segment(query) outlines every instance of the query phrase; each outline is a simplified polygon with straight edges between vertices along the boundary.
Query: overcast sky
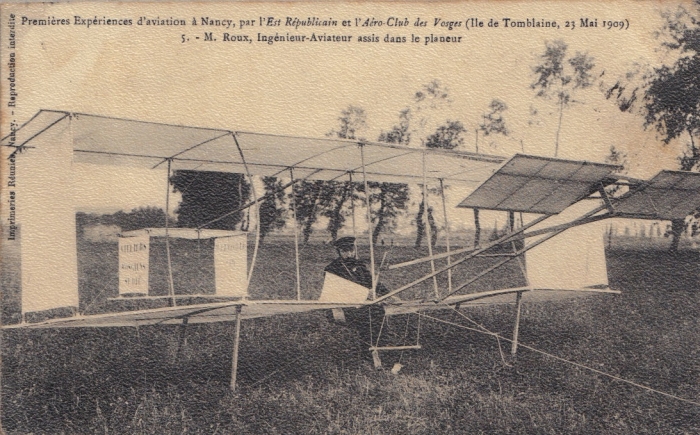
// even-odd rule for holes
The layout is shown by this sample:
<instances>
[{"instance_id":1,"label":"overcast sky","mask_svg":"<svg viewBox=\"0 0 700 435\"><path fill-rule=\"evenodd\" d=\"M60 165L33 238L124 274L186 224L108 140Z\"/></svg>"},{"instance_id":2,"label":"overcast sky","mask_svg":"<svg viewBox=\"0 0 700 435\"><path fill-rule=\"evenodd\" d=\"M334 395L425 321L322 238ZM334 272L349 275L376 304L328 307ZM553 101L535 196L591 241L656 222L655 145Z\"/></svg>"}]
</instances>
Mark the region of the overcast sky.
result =
<instances>
[{"instance_id":1,"label":"overcast sky","mask_svg":"<svg viewBox=\"0 0 700 435\"><path fill-rule=\"evenodd\" d=\"M351 104L365 108L370 126L364 135L375 141L380 131L396 124L399 111L410 104L413 93L434 79L448 89L453 104L433 115L462 121L469 130L463 149L474 151L474 130L493 97L505 101L509 108L505 115L512 136L497 148L480 150L507 155L520 150L521 139L525 153L553 156L557 115L551 102L535 98L530 85L534 79L532 69L548 40L563 39L569 46L569 53L584 52L595 58L596 74L610 84L636 62L658 62L659 55L653 33L661 27L660 8L675 8L673 2L524 2L419 4L384 3L330 4L176 4L150 5L74 4L13 6L18 18L72 17L123 18L184 18L186 27L106 26L17 26L18 87L20 94L15 117L21 123L42 108L82 112L187 125L319 137L335 127L341 110ZM649 176L662 167L675 169L678 147L661 147L654 134L642 130L641 118L621 113L595 86L575 96L579 102L564 112L559 157L603 161L612 144L629 153L633 175ZM81 196L83 209L132 208L144 202L162 205L165 174L153 172L148 183L124 181L144 176L125 177L123 172L101 170L76 173L77 185L91 194ZM190 21L204 16L235 20L264 16L332 19L407 18L411 24L419 17L428 21L428 28L334 28L296 29L290 27L237 29L192 27ZM192 41L206 31L251 34L319 33L353 35L353 43L239 43ZM453 29L432 27L435 17L463 22L472 16L484 20L506 18L557 21L559 29L509 28ZM408 35L412 33L462 36L462 43L423 44L356 43L358 35ZM601 29L603 20L629 20L628 30ZM599 28L579 28L581 18L598 18ZM567 20L575 21L577 29L563 28ZM182 44L182 35L192 39Z\"/></svg>"}]
</instances>

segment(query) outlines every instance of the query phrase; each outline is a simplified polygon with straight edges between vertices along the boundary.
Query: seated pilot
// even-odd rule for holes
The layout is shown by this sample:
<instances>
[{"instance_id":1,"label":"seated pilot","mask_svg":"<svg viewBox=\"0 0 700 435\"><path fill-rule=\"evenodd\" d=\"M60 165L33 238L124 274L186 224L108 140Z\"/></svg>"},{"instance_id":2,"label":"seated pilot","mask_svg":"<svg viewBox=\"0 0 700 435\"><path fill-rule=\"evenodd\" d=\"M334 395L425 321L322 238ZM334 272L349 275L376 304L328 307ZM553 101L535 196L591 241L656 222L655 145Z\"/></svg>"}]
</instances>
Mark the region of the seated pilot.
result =
<instances>
[{"instance_id":1,"label":"seated pilot","mask_svg":"<svg viewBox=\"0 0 700 435\"><path fill-rule=\"evenodd\" d=\"M355 237L344 237L337 240L334 245L339 256L325 268L324 271L335 275L360 285L371 290L373 284L372 275L363 261L356 258ZM390 292L383 284L379 283L376 288L376 293L378 297Z\"/></svg>"},{"instance_id":2,"label":"seated pilot","mask_svg":"<svg viewBox=\"0 0 700 435\"><path fill-rule=\"evenodd\" d=\"M326 280L321 298L323 300L327 290L329 299L341 300L345 297L355 298L351 293L357 292L358 302L371 298L371 290L373 281L371 272L363 262L356 257L355 237L344 237L333 243L339 256L325 268ZM329 311L329 321L343 323L356 330L359 336L360 354L374 363L375 367L381 366L381 361L376 350L371 353L367 352L367 347L375 345L372 337L378 337L385 313L383 305L370 305L357 308L337 308ZM349 286L329 283L329 273L355 284ZM379 282L376 287L376 294L378 298L390 292L388 289ZM332 296L334 290L343 294L336 293ZM358 284L360 289L365 291L357 291Z\"/></svg>"}]
</instances>

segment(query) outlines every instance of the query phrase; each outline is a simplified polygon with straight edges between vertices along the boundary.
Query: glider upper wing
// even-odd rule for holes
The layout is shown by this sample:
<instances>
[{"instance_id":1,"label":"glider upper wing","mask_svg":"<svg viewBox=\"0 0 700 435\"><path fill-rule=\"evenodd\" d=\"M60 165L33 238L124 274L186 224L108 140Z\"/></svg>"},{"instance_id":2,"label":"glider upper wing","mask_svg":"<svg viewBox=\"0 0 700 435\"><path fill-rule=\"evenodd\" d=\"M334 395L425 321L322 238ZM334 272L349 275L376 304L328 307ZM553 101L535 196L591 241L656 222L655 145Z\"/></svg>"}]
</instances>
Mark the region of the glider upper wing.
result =
<instances>
[{"instance_id":1,"label":"glider upper wing","mask_svg":"<svg viewBox=\"0 0 700 435\"><path fill-rule=\"evenodd\" d=\"M429 150L392 144L327 138L319 139L182 126L122 119L93 115L43 110L18 130L12 142L17 146L30 146L34 138L55 125L69 122L73 138L74 162L122 165L155 168L169 161L173 170L190 170L247 173L263 176L278 176L293 168L295 177L299 179L347 181L349 174L366 172L369 181L404 183L423 179L423 162L425 158L426 178L475 185L487 178L505 158L459 151ZM9 145L10 136L3 139L3 145Z\"/></svg>"},{"instance_id":2,"label":"glider upper wing","mask_svg":"<svg viewBox=\"0 0 700 435\"><path fill-rule=\"evenodd\" d=\"M656 219L665 220L682 219L690 214L700 206L700 173L663 170L650 180L622 197L615 203L615 212L623 217L631 217L643 219Z\"/></svg>"},{"instance_id":3,"label":"glider upper wing","mask_svg":"<svg viewBox=\"0 0 700 435\"><path fill-rule=\"evenodd\" d=\"M462 207L544 214L557 214L578 201L596 191L599 186L603 186L610 175L621 167L614 165L594 163L583 161L572 161L516 154L506 162L487 180L457 206Z\"/></svg>"}]
</instances>

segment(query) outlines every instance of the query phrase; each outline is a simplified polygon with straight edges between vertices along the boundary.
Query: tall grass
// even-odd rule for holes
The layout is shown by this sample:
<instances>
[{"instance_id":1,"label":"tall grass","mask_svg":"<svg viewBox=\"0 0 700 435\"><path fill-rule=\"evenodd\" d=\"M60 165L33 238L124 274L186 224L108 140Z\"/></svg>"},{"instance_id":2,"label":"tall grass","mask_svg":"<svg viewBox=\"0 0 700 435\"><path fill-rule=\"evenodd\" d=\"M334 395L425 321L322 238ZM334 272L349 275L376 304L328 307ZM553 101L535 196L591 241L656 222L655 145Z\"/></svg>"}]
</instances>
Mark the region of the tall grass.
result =
<instances>
[{"instance_id":1,"label":"tall grass","mask_svg":"<svg viewBox=\"0 0 700 435\"><path fill-rule=\"evenodd\" d=\"M670 399L522 349L516 359L508 356L504 365L495 338L427 321L422 324L423 350L386 354L387 365L400 359L405 368L397 375L373 369L355 331L328 321L324 312L251 320L243 323L239 370L239 390L228 391L232 346L232 324L191 325L188 330L188 342L184 352L177 356L177 328L165 327L28 331L5 331L3 354L3 425L9 433L60 434L104 433L147 434L185 433L346 434L445 433L638 434L700 434L700 407ZM525 305L521 326L522 342L555 355L692 400L700 401L700 295L697 253L688 252L675 257L662 252L610 251L608 257L612 285L622 289L623 295L598 295L587 298ZM463 310L470 318L507 337L512 333L513 306L494 306ZM334 255L317 246L315 254L309 247L306 260L322 264ZM497 280L517 279L502 273ZM442 319L459 320L447 312Z\"/></svg>"}]
</instances>

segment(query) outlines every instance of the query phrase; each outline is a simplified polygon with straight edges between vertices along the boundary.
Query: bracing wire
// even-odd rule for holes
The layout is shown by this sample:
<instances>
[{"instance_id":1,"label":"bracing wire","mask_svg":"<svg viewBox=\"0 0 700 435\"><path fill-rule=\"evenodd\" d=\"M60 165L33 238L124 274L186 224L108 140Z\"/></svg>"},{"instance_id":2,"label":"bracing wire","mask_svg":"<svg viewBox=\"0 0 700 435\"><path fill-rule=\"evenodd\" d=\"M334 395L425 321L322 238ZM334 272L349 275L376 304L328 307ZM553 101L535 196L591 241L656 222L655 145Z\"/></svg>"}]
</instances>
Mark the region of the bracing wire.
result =
<instances>
[{"instance_id":1,"label":"bracing wire","mask_svg":"<svg viewBox=\"0 0 700 435\"><path fill-rule=\"evenodd\" d=\"M235 133L231 132L231 136L233 139L239 152L240 157L246 171L246 173L251 185L251 191L256 209L256 215L257 219L255 241L254 249L249 272L248 270L247 287L249 290L255 266L260 242L260 221L259 204L253 178L250 171L241 148L236 137Z\"/></svg>"},{"instance_id":2,"label":"bracing wire","mask_svg":"<svg viewBox=\"0 0 700 435\"><path fill-rule=\"evenodd\" d=\"M504 355L499 335L489 330L489 329L470 318L456 308L453 308L456 313L479 328L485 333L494 336L496 339L502 363L506 366L511 367L513 366L507 363Z\"/></svg>"},{"instance_id":3,"label":"bracing wire","mask_svg":"<svg viewBox=\"0 0 700 435\"><path fill-rule=\"evenodd\" d=\"M379 343L386 321L386 316L383 316L382 319L382 324L381 322L379 333L378 332L376 343L373 345L378 348L379 347ZM370 311L370 315L371 317L371 313Z\"/></svg>"},{"instance_id":4,"label":"bracing wire","mask_svg":"<svg viewBox=\"0 0 700 435\"><path fill-rule=\"evenodd\" d=\"M410 323L410 314L406 316L406 321L402 342L402 346L406 346L407 345L408 327ZM399 358L398 363L401 363L403 355L404 355L404 351L402 348Z\"/></svg>"},{"instance_id":5,"label":"bracing wire","mask_svg":"<svg viewBox=\"0 0 700 435\"><path fill-rule=\"evenodd\" d=\"M517 346L525 348L531 351L562 362L584 369L620 382L628 384L647 391L693 405L700 406L700 402L695 401L656 389L600 370L572 361L566 359L527 345L519 342ZM423 317L441 323L449 324L449 325L479 333L490 335L495 335L508 342L513 341L494 333L490 333L453 322L444 320L424 314L419 314Z\"/></svg>"}]
</instances>

